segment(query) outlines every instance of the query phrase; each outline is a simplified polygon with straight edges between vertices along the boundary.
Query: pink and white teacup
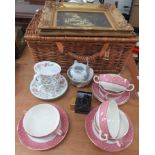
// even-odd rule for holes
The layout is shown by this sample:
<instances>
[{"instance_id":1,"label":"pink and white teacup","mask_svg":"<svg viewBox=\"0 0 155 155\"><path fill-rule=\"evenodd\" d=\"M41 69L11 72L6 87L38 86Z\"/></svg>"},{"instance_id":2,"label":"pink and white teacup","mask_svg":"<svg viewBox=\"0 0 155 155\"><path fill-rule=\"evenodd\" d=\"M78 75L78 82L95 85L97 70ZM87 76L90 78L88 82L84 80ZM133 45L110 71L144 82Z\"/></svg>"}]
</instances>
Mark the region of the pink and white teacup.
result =
<instances>
[{"instance_id":1,"label":"pink and white teacup","mask_svg":"<svg viewBox=\"0 0 155 155\"><path fill-rule=\"evenodd\" d=\"M94 117L94 127L95 129L98 133L98 135L101 141L106 141L114 139L116 140L119 132L120 126L120 116L118 106L113 99L109 101L104 101L99 107ZM118 140L116 143L120 148L121 145Z\"/></svg>"},{"instance_id":2,"label":"pink and white teacup","mask_svg":"<svg viewBox=\"0 0 155 155\"><path fill-rule=\"evenodd\" d=\"M23 127L27 134L31 137L33 137L30 139L35 139L39 141L40 140L47 140L54 136L55 135L62 135L63 133L61 127L61 121L59 112L56 107L52 106L54 105L46 104L40 104L35 106L34 106L27 111L24 116L23 121Z\"/></svg>"},{"instance_id":3,"label":"pink and white teacup","mask_svg":"<svg viewBox=\"0 0 155 155\"><path fill-rule=\"evenodd\" d=\"M125 91L130 91L134 90L134 86L133 84L129 84L131 83L126 79L120 76L121 75L113 74L100 74L99 76L95 75L94 78L93 77L95 83L99 84L99 86L113 95L115 95L115 93L123 93Z\"/></svg>"}]
</instances>

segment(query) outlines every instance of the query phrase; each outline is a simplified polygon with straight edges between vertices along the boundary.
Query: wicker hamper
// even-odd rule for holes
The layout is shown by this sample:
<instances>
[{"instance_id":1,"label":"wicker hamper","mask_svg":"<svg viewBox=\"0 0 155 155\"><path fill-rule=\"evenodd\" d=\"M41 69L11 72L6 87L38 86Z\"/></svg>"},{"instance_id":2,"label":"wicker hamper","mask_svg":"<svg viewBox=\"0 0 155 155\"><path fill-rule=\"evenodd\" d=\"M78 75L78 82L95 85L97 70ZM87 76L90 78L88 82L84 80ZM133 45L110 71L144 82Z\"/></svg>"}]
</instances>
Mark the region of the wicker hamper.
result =
<instances>
[{"instance_id":1,"label":"wicker hamper","mask_svg":"<svg viewBox=\"0 0 155 155\"><path fill-rule=\"evenodd\" d=\"M134 46L137 40L135 34L133 33L128 36L91 36L66 36L68 35L45 36L39 35L38 29L38 25L43 11L39 10L34 16L28 26L25 34L25 38L27 42L29 49L32 53L35 62L46 60L53 61L57 62L62 68L62 73L66 72L68 68L72 65L75 59L81 62L85 63L88 61L90 66L94 69L95 73L119 73L122 69L124 65L129 53Z\"/></svg>"}]
</instances>

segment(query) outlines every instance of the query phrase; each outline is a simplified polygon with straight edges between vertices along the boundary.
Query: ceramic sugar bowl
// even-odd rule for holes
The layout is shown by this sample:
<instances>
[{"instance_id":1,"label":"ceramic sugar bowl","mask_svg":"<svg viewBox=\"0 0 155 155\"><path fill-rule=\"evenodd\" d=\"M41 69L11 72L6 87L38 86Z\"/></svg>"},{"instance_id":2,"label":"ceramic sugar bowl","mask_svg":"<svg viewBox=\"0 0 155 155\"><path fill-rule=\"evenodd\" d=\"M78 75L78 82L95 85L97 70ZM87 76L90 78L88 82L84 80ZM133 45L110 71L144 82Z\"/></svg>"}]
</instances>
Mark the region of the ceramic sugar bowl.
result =
<instances>
[{"instance_id":1,"label":"ceramic sugar bowl","mask_svg":"<svg viewBox=\"0 0 155 155\"><path fill-rule=\"evenodd\" d=\"M73 80L78 81L84 81L88 79L89 78L89 74L90 70L88 65L81 63L79 63L79 62L75 60L74 63L70 68L70 74L73 79Z\"/></svg>"}]
</instances>

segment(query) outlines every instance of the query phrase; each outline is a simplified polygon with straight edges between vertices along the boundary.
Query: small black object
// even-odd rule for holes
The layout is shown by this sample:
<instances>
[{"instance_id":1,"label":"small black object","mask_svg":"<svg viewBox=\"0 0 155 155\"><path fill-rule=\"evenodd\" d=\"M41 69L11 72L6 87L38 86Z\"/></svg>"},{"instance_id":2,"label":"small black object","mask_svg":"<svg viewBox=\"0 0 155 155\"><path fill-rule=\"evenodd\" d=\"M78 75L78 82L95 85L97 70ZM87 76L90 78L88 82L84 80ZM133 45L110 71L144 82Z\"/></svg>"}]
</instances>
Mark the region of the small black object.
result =
<instances>
[{"instance_id":1,"label":"small black object","mask_svg":"<svg viewBox=\"0 0 155 155\"><path fill-rule=\"evenodd\" d=\"M92 93L91 92L87 92L79 91L77 93L77 97L75 103L75 112L77 113L88 114L90 112L91 108Z\"/></svg>"},{"instance_id":2,"label":"small black object","mask_svg":"<svg viewBox=\"0 0 155 155\"><path fill-rule=\"evenodd\" d=\"M115 5L117 9L118 7L118 1L115 1Z\"/></svg>"},{"instance_id":3,"label":"small black object","mask_svg":"<svg viewBox=\"0 0 155 155\"><path fill-rule=\"evenodd\" d=\"M98 1L102 4L104 4L104 0L100 0Z\"/></svg>"}]
</instances>

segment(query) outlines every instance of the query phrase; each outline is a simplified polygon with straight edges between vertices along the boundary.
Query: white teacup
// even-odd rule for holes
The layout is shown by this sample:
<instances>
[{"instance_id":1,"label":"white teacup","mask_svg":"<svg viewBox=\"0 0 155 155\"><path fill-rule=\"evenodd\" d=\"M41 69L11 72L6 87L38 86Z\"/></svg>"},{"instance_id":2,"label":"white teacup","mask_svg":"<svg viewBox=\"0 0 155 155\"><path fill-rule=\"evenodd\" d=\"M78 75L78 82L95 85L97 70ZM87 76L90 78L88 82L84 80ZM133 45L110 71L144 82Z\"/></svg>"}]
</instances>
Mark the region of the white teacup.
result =
<instances>
[{"instance_id":1,"label":"white teacup","mask_svg":"<svg viewBox=\"0 0 155 155\"><path fill-rule=\"evenodd\" d=\"M34 106L28 110L25 114L24 118L23 119L23 127L25 131L26 131L28 135L33 137L35 138L39 138L44 137L44 138L52 134L62 135L61 125L61 121L59 112L56 107L52 106L54 105L46 104L41 104Z\"/></svg>"},{"instance_id":2,"label":"white teacup","mask_svg":"<svg viewBox=\"0 0 155 155\"><path fill-rule=\"evenodd\" d=\"M106 101L101 104L98 109L95 115L94 121L97 123L95 123L99 131L99 136L102 141L107 141L109 139L115 139L117 136L119 131L120 121L119 111L118 106L115 102L114 100L109 100L111 101Z\"/></svg>"},{"instance_id":3,"label":"white teacup","mask_svg":"<svg viewBox=\"0 0 155 155\"><path fill-rule=\"evenodd\" d=\"M62 131L60 130L56 130L56 132L54 132L51 134L47 136L43 137L33 137L29 135L27 136L33 141L39 143L45 143L51 141L58 135L62 136L60 135L62 135ZM60 125L59 124L58 129L61 129L61 122Z\"/></svg>"},{"instance_id":4,"label":"white teacup","mask_svg":"<svg viewBox=\"0 0 155 155\"><path fill-rule=\"evenodd\" d=\"M119 110L120 116L120 125L118 134L116 138L116 139L120 139L126 135L129 129L129 122L127 117L123 111Z\"/></svg>"},{"instance_id":5,"label":"white teacup","mask_svg":"<svg viewBox=\"0 0 155 155\"><path fill-rule=\"evenodd\" d=\"M37 80L40 84L40 89L44 89L44 85L45 87L48 86L54 86L53 89L59 87L60 82L61 78L60 71L61 73L61 68L57 63L48 61L43 61L38 63L37 62L34 66L34 70L35 72L34 79Z\"/></svg>"}]
</instances>

